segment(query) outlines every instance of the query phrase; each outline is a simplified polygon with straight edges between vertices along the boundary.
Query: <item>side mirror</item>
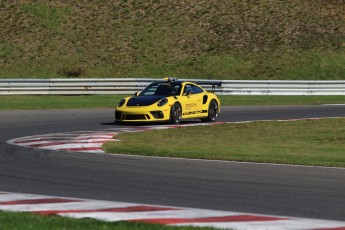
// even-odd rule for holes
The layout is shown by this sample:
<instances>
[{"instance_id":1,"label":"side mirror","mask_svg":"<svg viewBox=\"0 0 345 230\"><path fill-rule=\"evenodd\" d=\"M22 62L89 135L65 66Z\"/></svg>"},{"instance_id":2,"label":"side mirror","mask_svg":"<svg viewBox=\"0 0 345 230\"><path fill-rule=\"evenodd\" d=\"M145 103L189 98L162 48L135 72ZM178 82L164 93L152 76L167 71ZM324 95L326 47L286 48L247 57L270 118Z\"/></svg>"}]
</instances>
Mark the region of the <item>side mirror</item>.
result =
<instances>
[{"instance_id":1,"label":"side mirror","mask_svg":"<svg viewBox=\"0 0 345 230\"><path fill-rule=\"evenodd\" d=\"M135 97L139 96L140 93L139 92L135 92L134 95Z\"/></svg>"}]
</instances>

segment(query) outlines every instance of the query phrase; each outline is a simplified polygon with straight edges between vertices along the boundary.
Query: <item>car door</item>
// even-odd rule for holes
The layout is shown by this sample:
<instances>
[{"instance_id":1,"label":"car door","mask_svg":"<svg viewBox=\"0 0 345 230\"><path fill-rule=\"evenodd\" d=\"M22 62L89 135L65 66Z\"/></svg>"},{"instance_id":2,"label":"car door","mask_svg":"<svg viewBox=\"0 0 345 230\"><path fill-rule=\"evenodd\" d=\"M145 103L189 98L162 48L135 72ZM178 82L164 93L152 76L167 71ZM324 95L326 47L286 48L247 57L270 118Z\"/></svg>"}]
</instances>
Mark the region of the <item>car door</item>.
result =
<instances>
[{"instance_id":1,"label":"car door","mask_svg":"<svg viewBox=\"0 0 345 230\"><path fill-rule=\"evenodd\" d=\"M183 103L182 107L184 117L188 117L192 118L193 117L197 117L202 111L203 94L203 90L197 86L193 84L187 83L189 84L185 84L183 91L182 98L183 96Z\"/></svg>"}]
</instances>

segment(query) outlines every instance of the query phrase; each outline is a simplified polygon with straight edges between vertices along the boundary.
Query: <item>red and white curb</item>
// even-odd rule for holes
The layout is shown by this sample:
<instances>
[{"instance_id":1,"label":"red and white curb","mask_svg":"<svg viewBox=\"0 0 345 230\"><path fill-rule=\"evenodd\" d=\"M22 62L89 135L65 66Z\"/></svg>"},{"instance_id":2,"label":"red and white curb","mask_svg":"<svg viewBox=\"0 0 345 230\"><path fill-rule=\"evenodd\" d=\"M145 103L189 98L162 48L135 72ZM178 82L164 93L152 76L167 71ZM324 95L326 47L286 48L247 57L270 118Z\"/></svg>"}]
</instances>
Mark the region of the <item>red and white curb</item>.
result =
<instances>
[{"instance_id":1,"label":"red and white curb","mask_svg":"<svg viewBox=\"0 0 345 230\"><path fill-rule=\"evenodd\" d=\"M9 140L8 139L7 143L20 146L34 148L50 150L62 151L77 152L100 153L105 153L102 149L102 145L107 142L119 141L113 137L120 133L131 132L139 132L151 130L169 129L174 128L191 126L210 125L221 124L221 122L217 122L215 123L199 123L195 124L173 125L137 126L138 127L118 127L114 128L95 131L81 131L47 134L23 137Z\"/></svg>"},{"instance_id":2,"label":"red and white curb","mask_svg":"<svg viewBox=\"0 0 345 230\"><path fill-rule=\"evenodd\" d=\"M74 218L91 218L99 220L112 222L121 221L134 222L180 226L187 226L210 227L226 229L254 229L295 230L320 230L322 229L345 230L345 222L313 219L265 215L260 215L249 213L186 208L180 207L163 206L120 202L93 200L73 198L47 196L27 194L0 192L0 210L14 212L28 212L43 215L56 215Z\"/></svg>"},{"instance_id":3,"label":"red and white curb","mask_svg":"<svg viewBox=\"0 0 345 230\"><path fill-rule=\"evenodd\" d=\"M242 122L223 122L205 123L201 123L173 125L157 125L147 126L125 127L118 127L110 129L106 129L94 131L80 131L46 134L23 137L12 139L7 141L8 145L9 144L26 147L42 149L48 150L63 151L76 152L99 153L105 153L102 149L102 145L107 142L115 141L119 141L118 139L114 139L118 133L135 132L139 132L153 130L158 130L175 128L193 126L207 126L228 123L249 123L255 121L244 121ZM310 120L318 120L322 118L309 118L307 119L301 119L279 120L276 121L287 121Z\"/></svg>"},{"instance_id":4,"label":"red and white curb","mask_svg":"<svg viewBox=\"0 0 345 230\"><path fill-rule=\"evenodd\" d=\"M7 143L14 145L33 148L51 150L56 150L74 152L82 152L103 153L101 146L106 142L115 141L117 140L112 138L119 133L112 131L78 131L74 132L70 132L47 134L23 137L14 139L7 141Z\"/></svg>"}]
</instances>

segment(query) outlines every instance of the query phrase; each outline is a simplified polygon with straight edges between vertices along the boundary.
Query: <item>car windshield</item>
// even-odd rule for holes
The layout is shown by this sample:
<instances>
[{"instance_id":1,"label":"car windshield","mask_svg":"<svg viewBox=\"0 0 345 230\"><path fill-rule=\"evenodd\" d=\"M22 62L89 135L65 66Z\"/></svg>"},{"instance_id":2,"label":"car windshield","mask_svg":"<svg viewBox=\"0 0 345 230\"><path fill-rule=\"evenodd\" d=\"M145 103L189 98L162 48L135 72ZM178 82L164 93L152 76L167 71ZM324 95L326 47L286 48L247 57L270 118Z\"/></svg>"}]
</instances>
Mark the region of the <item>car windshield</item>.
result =
<instances>
[{"instance_id":1,"label":"car windshield","mask_svg":"<svg viewBox=\"0 0 345 230\"><path fill-rule=\"evenodd\" d=\"M140 96L171 96L180 95L181 87L181 83L175 82L159 82L157 83L153 83L151 84L143 90L140 94Z\"/></svg>"}]
</instances>

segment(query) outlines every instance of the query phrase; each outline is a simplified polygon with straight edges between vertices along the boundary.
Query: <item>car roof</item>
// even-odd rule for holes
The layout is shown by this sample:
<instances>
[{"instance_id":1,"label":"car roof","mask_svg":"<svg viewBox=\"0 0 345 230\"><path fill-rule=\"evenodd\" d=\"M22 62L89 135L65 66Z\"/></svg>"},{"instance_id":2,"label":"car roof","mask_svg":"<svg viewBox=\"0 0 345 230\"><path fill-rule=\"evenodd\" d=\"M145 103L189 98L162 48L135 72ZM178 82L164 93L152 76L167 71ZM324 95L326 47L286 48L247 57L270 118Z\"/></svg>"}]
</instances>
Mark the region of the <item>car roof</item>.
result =
<instances>
[{"instance_id":1,"label":"car roof","mask_svg":"<svg viewBox=\"0 0 345 230\"><path fill-rule=\"evenodd\" d=\"M188 81L182 81L180 80L172 81L166 80L168 81L157 81L152 83L174 83L181 84L185 83L196 84L196 83Z\"/></svg>"},{"instance_id":2,"label":"car roof","mask_svg":"<svg viewBox=\"0 0 345 230\"><path fill-rule=\"evenodd\" d=\"M190 81L174 80L166 80L162 81L158 81L153 83L166 83L170 82L180 84L192 84L200 86L205 85L209 85L213 87L218 86L220 87L222 84L222 82L220 81Z\"/></svg>"}]
</instances>

